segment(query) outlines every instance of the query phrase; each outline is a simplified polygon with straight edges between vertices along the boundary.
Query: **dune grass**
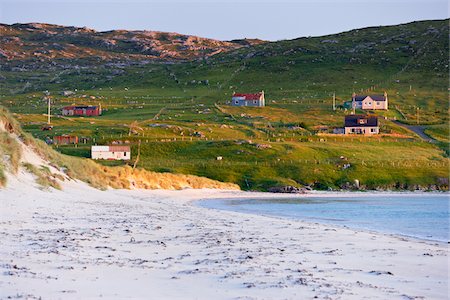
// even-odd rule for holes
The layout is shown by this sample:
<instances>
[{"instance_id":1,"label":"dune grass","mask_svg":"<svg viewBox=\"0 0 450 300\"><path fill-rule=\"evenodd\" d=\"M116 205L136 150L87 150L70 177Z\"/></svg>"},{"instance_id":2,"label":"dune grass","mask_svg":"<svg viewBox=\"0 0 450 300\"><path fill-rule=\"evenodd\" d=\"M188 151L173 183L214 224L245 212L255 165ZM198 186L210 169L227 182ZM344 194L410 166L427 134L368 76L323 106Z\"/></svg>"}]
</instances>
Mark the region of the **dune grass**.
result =
<instances>
[{"instance_id":1,"label":"dune grass","mask_svg":"<svg viewBox=\"0 0 450 300\"><path fill-rule=\"evenodd\" d=\"M42 166L39 168L32 164L28 163L23 163L23 166L25 169L36 177L36 183L37 183L44 188L48 189L46 188L52 187L56 189L61 190L61 186L57 180L54 178L63 179L62 177L56 176L50 171L48 167Z\"/></svg>"},{"instance_id":2,"label":"dune grass","mask_svg":"<svg viewBox=\"0 0 450 300\"><path fill-rule=\"evenodd\" d=\"M99 189L116 188L140 188L155 189L159 188L168 189L197 188L207 188L238 189L238 185L216 181L211 179L188 175L168 174L162 174L138 169L134 170L129 166L121 166L113 167L103 166L91 160L62 154L56 151L40 140L35 139L32 135L23 131L20 126L6 109L0 107L0 120L7 130L6 132L1 132L3 138L1 150L10 155L10 161L0 163L2 171L10 165L17 171L20 161L21 146L11 135L17 135L22 142L49 163L62 171L71 178L86 182L92 186ZM37 177L37 182L46 187L52 186L59 189L59 185L55 178L62 179L58 175L52 174L49 169L44 166L38 167L26 162L23 166Z\"/></svg>"}]
</instances>

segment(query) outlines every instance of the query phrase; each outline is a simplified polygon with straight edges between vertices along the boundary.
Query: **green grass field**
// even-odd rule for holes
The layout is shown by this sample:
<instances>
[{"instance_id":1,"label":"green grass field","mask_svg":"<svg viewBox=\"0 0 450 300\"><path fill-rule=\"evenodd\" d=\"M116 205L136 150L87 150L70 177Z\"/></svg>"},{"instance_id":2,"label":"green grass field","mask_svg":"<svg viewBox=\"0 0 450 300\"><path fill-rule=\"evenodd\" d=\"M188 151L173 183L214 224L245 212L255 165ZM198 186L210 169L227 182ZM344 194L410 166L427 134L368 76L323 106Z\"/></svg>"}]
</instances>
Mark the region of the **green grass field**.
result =
<instances>
[{"instance_id":1,"label":"green grass field","mask_svg":"<svg viewBox=\"0 0 450 300\"><path fill-rule=\"evenodd\" d=\"M170 64L162 63L134 64L120 69L120 75L112 76L113 68L98 62L75 60L69 63L89 66L85 68L61 70L57 69L21 71L6 70L0 89L0 104L12 111L26 131L43 140L61 134L71 134L87 138L86 142L76 146L58 146L58 151L71 155L89 157L90 145L126 141L132 145L132 156L136 157L138 139L142 142L140 166L149 170L194 174L237 183L245 190L262 190L281 185L310 185L320 189L346 187L357 178L365 188L413 188L437 185L448 187L449 108L448 103L448 28L446 21L430 21L390 27L364 29L326 37L308 38L264 44L214 56L209 59ZM372 137L347 137L327 135L335 127L343 126L344 116L350 112L341 105L351 99L352 93L379 93L388 92L390 110L373 112L380 116L382 136ZM265 90L267 108L238 108L227 105L233 92L255 92ZM59 117L62 106L73 104L103 105L104 113L101 117ZM427 126L425 132L439 142L434 144L426 143L408 130L391 121L399 119L402 123ZM51 91L54 131L41 131L46 121L46 104L43 98L43 90ZM62 90L76 91L74 96L67 97L60 94ZM130 135L129 125L136 121L139 128ZM337 111L332 109L332 93L336 95ZM431 34L424 35L431 27L440 29ZM327 40L338 40L330 44Z\"/></svg>"}]
</instances>

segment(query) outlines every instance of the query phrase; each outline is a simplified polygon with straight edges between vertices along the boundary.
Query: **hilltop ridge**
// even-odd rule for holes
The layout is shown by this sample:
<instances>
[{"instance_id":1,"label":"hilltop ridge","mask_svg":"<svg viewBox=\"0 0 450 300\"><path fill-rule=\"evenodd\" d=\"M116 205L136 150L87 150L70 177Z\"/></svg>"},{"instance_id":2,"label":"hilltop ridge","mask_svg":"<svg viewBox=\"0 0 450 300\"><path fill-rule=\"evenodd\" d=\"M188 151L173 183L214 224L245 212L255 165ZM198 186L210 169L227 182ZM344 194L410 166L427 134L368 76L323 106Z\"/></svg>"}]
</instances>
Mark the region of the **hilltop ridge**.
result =
<instances>
[{"instance_id":1,"label":"hilltop ridge","mask_svg":"<svg viewBox=\"0 0 450 300\"><path fill-rule=\"evenodd\" d=\"M0 57L9 61L14 60L41 60L81 58L95 57L104 60L121 59L177 61L202 58L263 42L258 40L248 40L222 41L190 35L168 32L140 30L113 30L100 32L86 27L63 26L43 23L30 23L22 24L18 23L13 25L0 24L0 41L1 45Z\"/></svg>"}]
</instances>

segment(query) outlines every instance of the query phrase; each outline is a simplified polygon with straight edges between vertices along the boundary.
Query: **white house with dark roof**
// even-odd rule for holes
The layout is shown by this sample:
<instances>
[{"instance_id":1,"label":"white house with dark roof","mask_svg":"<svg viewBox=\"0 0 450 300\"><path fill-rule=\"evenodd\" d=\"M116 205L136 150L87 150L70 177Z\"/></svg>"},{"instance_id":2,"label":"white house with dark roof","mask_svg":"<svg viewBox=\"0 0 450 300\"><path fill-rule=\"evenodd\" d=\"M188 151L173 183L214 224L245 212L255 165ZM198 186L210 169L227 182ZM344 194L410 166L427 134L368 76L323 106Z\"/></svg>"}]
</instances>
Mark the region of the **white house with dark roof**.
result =
<instances>
[{"instance_id":1,"label":"white house with dark roof","mask_svg":"<svg viewBox=\"0 0 450 300\"><path fill-rule=\"evenodd\" d=\"M352 108L366 110L388 110L388 96L386 92L385 91L384 95L358 95L354 93L352 96Z\"/></svg>"},{"instance_id":2,"label":"white house with dark roof","mask_svg":"<svg viewBox=\"0 0 450 300\"><path fill-rule=\"evenodd\" d=\"M345 117L344 134L348 135L349 134L359 134L368 135L379 134L379 124L377 116L365 115L347 115Z\"/></svg>"}]
</instances>

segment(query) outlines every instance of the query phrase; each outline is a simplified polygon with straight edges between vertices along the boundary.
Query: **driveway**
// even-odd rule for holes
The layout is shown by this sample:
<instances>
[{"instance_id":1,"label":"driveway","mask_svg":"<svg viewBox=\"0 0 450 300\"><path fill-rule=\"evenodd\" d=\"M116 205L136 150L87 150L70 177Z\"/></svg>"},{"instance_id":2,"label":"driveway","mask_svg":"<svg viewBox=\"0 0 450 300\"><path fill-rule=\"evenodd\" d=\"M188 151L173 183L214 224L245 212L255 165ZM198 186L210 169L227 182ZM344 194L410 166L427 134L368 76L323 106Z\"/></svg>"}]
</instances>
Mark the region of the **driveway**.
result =
<instances>
[{"instance_id":1,"label":"driveway","mask_svg":"<svg viewBox=\"0 0 450 300\"><path fill-rule=\"evenodd\" d=\"M413 132L417 134L422 140L433 143L437 141L436 140L430 136L425 133L424 131L426 128L426 126L416 125L408 125L395 120L392 121L392 122Z\"/></svg>"}]
</instances>

